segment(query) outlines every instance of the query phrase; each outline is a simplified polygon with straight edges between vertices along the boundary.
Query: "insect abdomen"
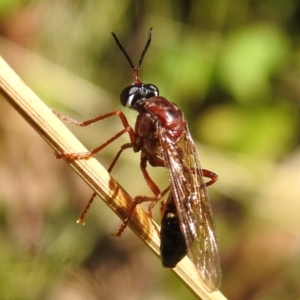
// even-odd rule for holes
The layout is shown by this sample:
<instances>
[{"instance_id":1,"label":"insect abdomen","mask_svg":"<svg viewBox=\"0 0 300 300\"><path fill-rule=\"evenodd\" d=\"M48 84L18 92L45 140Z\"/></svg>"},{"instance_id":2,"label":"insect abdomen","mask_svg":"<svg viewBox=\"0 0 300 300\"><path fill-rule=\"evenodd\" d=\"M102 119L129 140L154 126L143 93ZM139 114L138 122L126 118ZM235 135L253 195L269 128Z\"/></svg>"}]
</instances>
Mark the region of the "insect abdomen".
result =
<instances>
[{"instance_id":1,"label":"insect abdomen","mask_svg":"<svg viewBox=\"0 0 300 300\"><path fill-rule=\"evenodd\" d=\"M184 236L181 230L178 216L175 207L171 204L170 206L170 198L173 197L171 193L170 195L167 204L165 208L161 222L161 230L160 234L161 240L160 250L161 254L161 258L163 266L167 268L174 268L177 264L187 253L187 248Z\"/></svg>"}]
</instances>

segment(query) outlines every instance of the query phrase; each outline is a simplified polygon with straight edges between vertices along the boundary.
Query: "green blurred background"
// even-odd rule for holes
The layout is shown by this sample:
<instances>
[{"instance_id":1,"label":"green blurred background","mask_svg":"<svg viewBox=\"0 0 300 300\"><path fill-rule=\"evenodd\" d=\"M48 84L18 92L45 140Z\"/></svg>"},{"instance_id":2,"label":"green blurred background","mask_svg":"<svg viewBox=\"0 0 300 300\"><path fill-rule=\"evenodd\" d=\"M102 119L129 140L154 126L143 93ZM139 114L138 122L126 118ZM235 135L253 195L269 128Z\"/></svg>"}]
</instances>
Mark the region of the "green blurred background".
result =
<instances>
[{"instance_id":1,"label":"green blurred background","mask_svg":"<svg viewBox=\"0 0 300 300\"><path fill-rule=\"evenodd\" d=\"M7 0L0 0L0 54L32 89L53 109L79 120L84 120L121 108L133 125L137 114L120 106L119 97L121 90L132 82L132 71L111 36L111 31L115 32L136 64L143 49L149 27L153 26L153 42L145 58L141 72L141 80L157 85L162 95L179 105L185 114L198 149L202 167L219 174L219 181L209 189L218 233L223 274L221 290L229 299L300 299L300 232L300 165L299 112L300 90L300 2L291 0L253 1L226 0L200 1ZM160 262L129 229L119 239L111 237L111 233L117 231L121 222L98 198L89 213L84 227L75 223L92 192L64 162L55 159L53 151L5 100L1 97L0 140L0 299L195 299L194 295L169 271L163 268ZM139 169L139 156L128 150L120 159L112 174L132 195L151 195ZM120 130L121 125L117 117L86 128L68 126L89 149L95 147ZM120 146L128 141L128 137L124 136L96 156L107 168ZM164 188L169 182L165 170L149 168L151 176ZM155 211L155 218L159 223L159 207Z\"/></svg>"}]
</instances>

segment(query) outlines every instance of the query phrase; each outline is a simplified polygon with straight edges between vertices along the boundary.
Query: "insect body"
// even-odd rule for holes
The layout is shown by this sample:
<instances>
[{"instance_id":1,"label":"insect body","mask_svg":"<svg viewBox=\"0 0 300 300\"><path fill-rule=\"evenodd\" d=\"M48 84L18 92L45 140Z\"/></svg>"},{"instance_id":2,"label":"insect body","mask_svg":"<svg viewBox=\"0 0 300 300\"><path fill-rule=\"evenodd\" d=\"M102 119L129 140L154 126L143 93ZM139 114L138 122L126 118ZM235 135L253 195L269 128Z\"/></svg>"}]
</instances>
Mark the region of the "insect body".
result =
<instances>
[{"instance_id":1,"label":"insect body","mask_svg":"<svg viewBox=\"0 0 300 300\"><path fill-rule=\"evenodd\" d=\"M128 132L131 142L122 146L108 170L110 172L124 149L133 148L133 152L141 152L140 167L144 177L154 196L136 196L129 210L127 216L116 235L120 236L132 218L136 205L146 201L151 201L148 212L150 216L152 207L169 192L168 198L165 204L162 218L161 239L161 252L162 262L165 267L172 268L188 253L191 259L195 265L200 276L209 291L217 290L220 285L221 274L216 233L209 200L206 187L217 180L217 175L201 168L195 146L183 114L176 104L159 95L159 90L155 85L143 83L139 77L139 71L142 61L151 41L152 29L150 29L147 42L140 59L138 67L134 67L130 58L114 33L113 37L134 71L134 82L122 91L120 97L121 104L137 111L138 115L134 129L130 127L125 116L119 111L110 113L82 123L56 113L60 118L81 126L85 126L106 118L116 115L121 119L124 129L100 146L86 153L57 154L57 157L64 157L70 159L88 159L124 133ZM147 162L154 167L163 167L168 170L171 184L162 192L150 177L147 171ZM82 222L89 206L96 194L95 193L81 217ZM204 177L209 177L211 181L204 183Z\"/></svg>"}]
</instances>

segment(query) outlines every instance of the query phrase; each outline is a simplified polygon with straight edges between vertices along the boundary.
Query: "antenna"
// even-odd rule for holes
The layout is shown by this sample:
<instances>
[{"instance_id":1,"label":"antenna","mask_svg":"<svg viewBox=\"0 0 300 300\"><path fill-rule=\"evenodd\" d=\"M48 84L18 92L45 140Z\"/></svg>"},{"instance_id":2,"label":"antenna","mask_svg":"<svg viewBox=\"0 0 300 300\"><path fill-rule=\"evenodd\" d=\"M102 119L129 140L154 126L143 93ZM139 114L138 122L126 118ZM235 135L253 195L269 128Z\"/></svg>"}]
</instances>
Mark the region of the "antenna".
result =
<instances>
[{"instance_id":1,"label":"antenna","mask_svg":"<svg viewBox=\"0 0 300 300\"><path fill-rule=\"evenodd\" d=\"M138 72L139 68L140 68L144 57L150 45L152 36L152 32L153 28L152 27L149 29L147 41L144 49L139 60L138 66L136 67L135 68L132 62L132 61L126 51L117 37L114 32L112 32L112 36L113 36L118 46L125 56L131 67L134 71Z\"/></svg>"}]
</instances>

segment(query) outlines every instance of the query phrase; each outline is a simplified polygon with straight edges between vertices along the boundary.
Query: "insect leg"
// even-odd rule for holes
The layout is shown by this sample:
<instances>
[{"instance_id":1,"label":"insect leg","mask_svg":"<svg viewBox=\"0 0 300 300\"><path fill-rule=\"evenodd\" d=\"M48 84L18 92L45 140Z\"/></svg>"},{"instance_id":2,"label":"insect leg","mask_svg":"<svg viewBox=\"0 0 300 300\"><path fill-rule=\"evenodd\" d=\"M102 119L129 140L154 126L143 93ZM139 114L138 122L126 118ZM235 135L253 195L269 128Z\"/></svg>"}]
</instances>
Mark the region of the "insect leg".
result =
<instances>
[{"instance_id":1,"label":"insect leg","mask_svg":"<svg viewBox=\"0 0 300 300\"><path fill-rule=\"evenodd\" d=\"M86 205L79 218L77 221L77 223L82 223L80 224L85 225L85 217L90 207L93 202L94 199L97 195L95 191L92 195L92 196L88 202L88 204Z\"/></svg>"},{"instance_id":2,"label":"insect leg","mask_svg":"<svg viewBox=\"0 0 300 300\"><path fill-rule=\"evenodd\" d=\"M200 185L200 189L201 187L202 189L204 184L206 188L207 187L215 183L218 179L218 175L211 171L204 169L198 169L192 168L190 169L186 168L186 170L187 170L193 174L197 173L196 172L197 169L198 171L198 172L202 173L202 176L206 177L211 179L211 180L207 182L202 185Z\"/></svg>"},{"instance_id":3,"label":"insect leg","mask_svg":"<svg viewBox=\"0 0 300 300\"><path fill-rule=\"evenodd\" d=\"M140 196L136 196L127 213L127 216L123 223L121 225L117 233L113 234L113 236L120 237L123 232L124 231L131 220L133 216L136 206L144 202L152 201L150 202L152 203L148 206L152 205L152 206L149 210L149 206L148 209L148 213L149 217L152 217L151 208L153 208L157 202L161 199L168 190L170 188L167 188L164 192L160 194L160 197L154 197Z\"/></svg>"},{"instance_id":4,"label":"insect leg","mask_svg":"<svg viewBox=\"0 0 300 300\"><path fill-rule=\"evenodd\" d=\"M123 232L129 223L133 216L136 206L144 202L151 202L149 206L148 207L148 214L151 219L152 215L152 214L151 210L162 197L170 190L170 186L166 188L163 192L161 192L157 185L154 182L149 175L146 169L147 163L147 157L142 155L141 157L140 166L142 172L145 180L150 188L154 195L153 197L145 196L137 196L135 197L133 202L131 205L127 214L127 217L121 225L118 231L114 236L120 237Z\"/></svg>"},{"instance_id":5,"label":"insect leg","mask_svg":"<svg viewBox=\"0 0 300 300\"><path fill-rule=\"evenodd\" d=\"M120 149L115 157L107 171L109 172L107 173L110 173L115 165L120 156L124 150L134 147L133 146L131 143L127 143L127 144L122 145Z\"/></svg>"},{"instance_id":6,"label":"insect leg","mask_svg":"<svg viewBox=\"0 0 300 300\"><path fill-rule=\"evenodd\" d=\"M73 160L82 159L87 159L101 150L115 140L124 133L128 132L131 142L123 145L117 154L110 166L108 170L109 174L111 172L122 152L122 151L131 147L136 144L136 137L133 130L130 126L124 114L120 111L111 112L83 122L79 122L67 116L61 114L57 112L53 111L54 114L61 119L72 124L83 127L87 126L101 120L114 116L118 116L123 124L124 129L122 130L104 143L98 147L87 152L81 153L55 153L57 158L65 158ZM85 222L85 217L93 201L97 194L94 192L85 208L76 222L84 224Z\"/></svg>"},{"instance_id":7,"label":"insect leg","mask_svg":"<svg viewBox=\"0 0 300 300\"><path fill-rule=\"evenodd\" d=\"M210 171L205 169L202 169L203 176L204 176L211 179L211 180L205 183L206 188L207 187L215 183L218 179L218 175L213 172Z\"/></svg>"},{"instance_id":8,"label":"insect leg","mask_svg":"<svg viewBox=\"0 0 300 300\"><path fill-rule=\"evenodd\" d=\"M89 151L81 153L55 153L57 158L64 158L72 160L84 159L88 159L97 153L126 132L129 134L130 140L134 146L136 142L136 137L134 132L132 128L129 124L125 116L121 111L117 111L111 112L83 122L79 122L69 117L53 111L53 113L61 119L67 122L83 127L87 126L101 120L114 116L118 116L123 124L124 129L122 130L104 143L98 147Z\"/></svg>"},{"instance_id":9,"label":"insect leg","mask_svg":"<svg viewBox=\"0 0 300 300\"><path fill-rule=\"evenodd\" d=\"M132 134L134 137L134 133L132 128L131 127L127 127L122 130L115 135L99 146L98 147L86 152L78 153L56 153L56 157L59 158L64 158L72 160L87 159L88 159L94 155L96 154L107 146L112 142L118 138L123 134L126 132L128 132L130 136Z\"/></svg>"},{"instance_id":10,"label":"insect leg","mask_svg":"<svg viewBox=\"0 0 300 300\"><path fill-rule=\"evenodd\" d=\"M149 217L153 218L152 217L152 210L157 203L157 201L153 201L149 204L148 209L148 213ZM169 190L170 192L171 186L170 184L161 194L161 198L159 199L158 200L158 201L165 196L165 195Z\"/></svg>"},{"instance_id":11,"label":"insect leg","mask_svg":"<svg viewBox=\"0 0 300 300\"><path fill-rule=\"evenodd\" d=\"M128 127L129 125L127 120L124 114L120 111L115 111L102 115L99 116L85 121L80 122L65 115L59 113L53 110L51 111L59 118L65 121L81 127L84 127L94 123L101 120L108 118L112 116L118 116L121 120L122 124L123 122L124 127Z\"/></svg>"},{"instance_id":12,"label":"insect leg","mask_svg":"<svg viewBox=\"0 0 300 300\"><path fill-rule=\"evenodd\" d=\"M81 214L78 220L77 219L77 223L85 224L85 217L93 201L97 194L94 192L92 195L92 196L88 202L88 203ZM122 145L120 150L119 150L117 154L107 171L108 171L109 174L111 172L113 168L120 156L123 151L124 150L132 147L132 145L131 143L127 143L127 144Z\"/></svg>"}]
</instances>

